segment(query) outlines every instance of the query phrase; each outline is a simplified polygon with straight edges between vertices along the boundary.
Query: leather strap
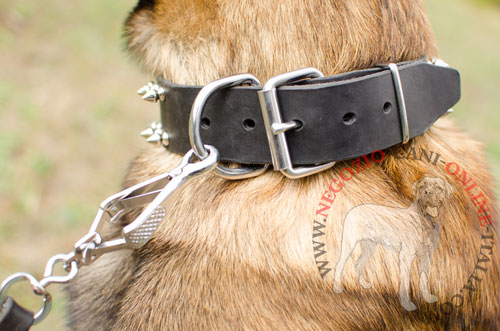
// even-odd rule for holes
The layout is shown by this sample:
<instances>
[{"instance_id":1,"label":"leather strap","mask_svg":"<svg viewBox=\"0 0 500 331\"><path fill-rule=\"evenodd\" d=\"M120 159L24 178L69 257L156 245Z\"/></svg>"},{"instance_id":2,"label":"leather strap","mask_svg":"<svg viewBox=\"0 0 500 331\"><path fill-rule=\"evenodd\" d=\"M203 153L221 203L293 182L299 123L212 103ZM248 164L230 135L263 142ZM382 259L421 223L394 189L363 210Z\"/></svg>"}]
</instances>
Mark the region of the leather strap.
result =
<instances>
[{"instance_id":1,"label":"leather strap","mask_svg":"<svg viewBox=\"0 0 500 331\"><path fill-rule=\"evenodd\" d=\"M386 68L378 67L327 77L308 80L278 88L278 96L283 121L298 120L303 124L300 129L288 131L286 136L293 165L311 165L354 158L401 143L403 139L397 98L391 72ZM209 125L202 126L201 132L203 143L215 146L219 151L221 160L246 164L268 164L272 162L257 92L261 87L248 86L229 88L215 92L208 101L203 112L204 122ZM422 60L398 64L405 101L411 138L422 134L438 119L460 100L460 80L458 70L431 64ZM159 77L158 82L165 90L165 101L161 101L161 114L162 126L169 136L168 150L184 155L189 149L188 124L191 107L201 87L173 84Z\"/></svg>"},{"instance_id":2,"label":"leather strap","mask_svg":"<svg viewBox=\"0 0 500 331\"><path fill-rule=\"evenodd\" d=\"M28 330L32 325L34 321L34 316L32 312L25 309L18 305L11 297L7 297L0 305L0 331L24 331Z\"/></svg>"}]
</instances>

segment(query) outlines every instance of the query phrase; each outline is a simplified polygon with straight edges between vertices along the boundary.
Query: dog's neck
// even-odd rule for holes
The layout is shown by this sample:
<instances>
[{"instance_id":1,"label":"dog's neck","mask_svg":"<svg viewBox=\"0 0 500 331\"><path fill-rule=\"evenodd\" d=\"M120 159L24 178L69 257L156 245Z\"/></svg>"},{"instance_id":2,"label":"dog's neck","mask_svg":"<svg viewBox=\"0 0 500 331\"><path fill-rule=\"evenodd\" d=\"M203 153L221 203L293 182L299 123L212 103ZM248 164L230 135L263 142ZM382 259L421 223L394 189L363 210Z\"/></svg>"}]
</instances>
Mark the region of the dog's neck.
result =
<instances>
[{"instance_id":1,"label":"dog's neck","mask_svg":"<svg viewBox=\"0 0 500 331\"><path fill-rule=\"evenodd\" d=\"M309 66L315 67L327 75L368 67L385 62L398 62L437 55L433 36L420 1L383 0L369 1L355 1L349 0L313 2L302 0L212 0L198 1L172 0L167 2L159 1L154 11L142 11L130 17L126 26L130 49L141 59L149 71L175 82L185 84L205 84L212 80L236 73L247 72L255 74L262 82L277 74ZM150 14L154 19L143 19Z\"/></svg>"}]
</instances>

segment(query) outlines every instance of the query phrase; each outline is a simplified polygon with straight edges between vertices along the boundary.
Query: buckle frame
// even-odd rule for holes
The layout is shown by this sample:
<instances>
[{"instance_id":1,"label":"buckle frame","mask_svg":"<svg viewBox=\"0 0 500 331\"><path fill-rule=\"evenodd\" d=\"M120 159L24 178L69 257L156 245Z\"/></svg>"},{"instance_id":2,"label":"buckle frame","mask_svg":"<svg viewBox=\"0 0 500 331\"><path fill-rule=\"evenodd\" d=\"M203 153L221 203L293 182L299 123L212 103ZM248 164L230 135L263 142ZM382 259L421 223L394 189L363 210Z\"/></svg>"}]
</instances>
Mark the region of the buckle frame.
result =
<instances>
[{"instance_id":1,"label":"buckle frame","mask_svg":"<svg viewBox=\"0 0 500 331\"><path fill-rule=\"evenodd\" d=\"M304 79L321 77L325 76L318 70L314 68L305 68L278 75L273 77L267 81L262 90L258 92L259 99L271 153L274 170L280 171L287 177L293 179L301 178L307 176L320 172L332 167L336 162L331 162L315 166L311 166L293 167L285 134L286 131L298 128L299 124L295 121L283 122L277 92L277 87Z\"/></svg>"}]
</instances>

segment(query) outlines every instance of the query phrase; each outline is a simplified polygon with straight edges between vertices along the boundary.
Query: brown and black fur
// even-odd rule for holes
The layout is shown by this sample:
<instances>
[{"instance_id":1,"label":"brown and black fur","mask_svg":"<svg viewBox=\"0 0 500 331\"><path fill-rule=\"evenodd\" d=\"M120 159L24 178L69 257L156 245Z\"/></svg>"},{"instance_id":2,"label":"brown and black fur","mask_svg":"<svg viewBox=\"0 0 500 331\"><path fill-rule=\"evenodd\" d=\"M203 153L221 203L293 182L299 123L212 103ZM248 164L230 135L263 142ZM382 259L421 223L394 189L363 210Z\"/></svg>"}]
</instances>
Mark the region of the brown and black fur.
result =
<instances>
[{"instance_id":1,"label":"brown and black fur","mask_svg":"<svg viewBox=\"0 0 500 331\"><path fill-rule=\"evenodd\" d=\"M404 205L411 201L411 185L424 176L443 177L454 186L454 193L447 204L439 245L434 254L428 285L439 301L428 305L416 291L410 293L418 309L410 313L399 305L397 259L385 259L382 251L377 251L366 267L367 274L375 275L371 290L361 288L347 265L343 283L345 292L337 295L333 290L331 278L322 279L315 263L311 240L316 206L329 183L348 162L341 162L330 170L301 180L292 180L272 171L253 179L231 182L211 174L195 180L182 189L177 200L167 207L167 217L150 242L139 251L123 251L104 256L83 271L69 289L70 327L75 330L378 330L499 329L500 274L496 224L489 228L495 238L490 259L472 296L468 296L460 314L443 315L439 307L460 291L474 270L482 243L477 211L461 184L440 167L413 159L399 159L396 155L422 149L439 153L443 160L456 161L477 183L486 196L495 222L492 181L479 144L457 129L450 120L441 119L425 134L405 145L391 148L381 166L373 167L355 177L337 198L328 219L327 240L329 260L335 262L339 254L343 218L351 207L364 203L384 200L389 205ZM230 74L249 72L263 81L274 75L304 67L315 67L328 75L369 67L382 63L435 57L438 51L420 0L150 0L140 2L126 22L125 28L129 49L150 73L180 84L203 84ZM129 186L174 167L181 158L160 148L151 148L132 162L125 185ZM108 234L120 232L120 226L108 228ZM418 282L417 275L412 275L412 289Z\"/></svg>"}]
</instances>

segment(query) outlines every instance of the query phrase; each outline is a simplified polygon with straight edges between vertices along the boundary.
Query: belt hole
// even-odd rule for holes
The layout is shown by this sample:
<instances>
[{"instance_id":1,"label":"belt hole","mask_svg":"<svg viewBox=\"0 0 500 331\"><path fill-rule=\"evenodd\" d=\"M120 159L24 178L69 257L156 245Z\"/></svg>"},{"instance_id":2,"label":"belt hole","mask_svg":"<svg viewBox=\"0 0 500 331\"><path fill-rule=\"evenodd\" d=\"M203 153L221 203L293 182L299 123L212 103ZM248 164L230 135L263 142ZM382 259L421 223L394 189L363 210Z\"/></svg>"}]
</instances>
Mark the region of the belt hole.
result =
<instances>
[{"instance_id":1,"label":"belt hole","mask_svg":"<svg viewBox=\"0 0 500 331\"><path fill-rule=\"evenodd\" d=\"M245 119L243 122L243 128L248 131L250 131L254 129L256 124L254 120L252 119Z\"/></svg>"},{"instance_id":2,"label":"belt hole","mask_svg":"<svg viewBox=\"0 0 500 331\"><path fill-rule=\"evenodd\" d=\"M206 117L204 117L203 119L202 117L201 123L201 127L204 129L208 129L210 126L210 119Z\"/></svg>"},{"instance_id":3,"label":"belt hole","mask_svg":"<svg viewBox=\"0 0 500 331\"><path fill-rule=\"evenodd\" d=\"M386 102L383 106L383 111L385 114L389 114L391 112L392 108L392 103L390 102Z\"/></svg>"},{"instance_id":4,"label":"belt hole","mask_svg":"<svg viewBox=\"0 0 500 331\"><path fill-rule=\"evenodd\" d=\"M354 113L350 112L348 113L346 113L343 117L343 121L345 125L352 125L356 120L356 115Z\"/></svg>"},{"instance_id":5,"label":"belt hole","mask_svg":"<svg viewBox=\"0 0 500 331\"><path fill-rule=\"evenodd\" d=\"M297 124L297 127L293 130L297 131L300 131L303 127L304 125L302 121L297 119L294 119L296 120L292 120Z\"/></svg>"}]
</instances>

